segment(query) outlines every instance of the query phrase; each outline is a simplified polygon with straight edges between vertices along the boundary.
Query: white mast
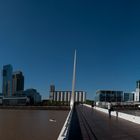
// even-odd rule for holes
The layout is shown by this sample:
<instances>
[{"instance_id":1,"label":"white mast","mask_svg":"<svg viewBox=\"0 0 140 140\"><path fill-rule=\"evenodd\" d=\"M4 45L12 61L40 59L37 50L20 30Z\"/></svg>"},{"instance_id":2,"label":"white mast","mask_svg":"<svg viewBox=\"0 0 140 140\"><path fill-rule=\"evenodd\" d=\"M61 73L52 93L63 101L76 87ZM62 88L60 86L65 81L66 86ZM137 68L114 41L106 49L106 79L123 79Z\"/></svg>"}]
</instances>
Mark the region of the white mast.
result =
<instances>
[{"instance_id":1,"label":"white mast","mask_svg":"<svg viewBox=\"0 0 140 140\"><path fill-rule=\"evenodd\" d=\"M72 110L74 103L75 89L75 84L76 70L76 51L75 49L74 61L73 74L72 87L72 93L71 95L70 106Z\"/></svg>"}]
</instances>

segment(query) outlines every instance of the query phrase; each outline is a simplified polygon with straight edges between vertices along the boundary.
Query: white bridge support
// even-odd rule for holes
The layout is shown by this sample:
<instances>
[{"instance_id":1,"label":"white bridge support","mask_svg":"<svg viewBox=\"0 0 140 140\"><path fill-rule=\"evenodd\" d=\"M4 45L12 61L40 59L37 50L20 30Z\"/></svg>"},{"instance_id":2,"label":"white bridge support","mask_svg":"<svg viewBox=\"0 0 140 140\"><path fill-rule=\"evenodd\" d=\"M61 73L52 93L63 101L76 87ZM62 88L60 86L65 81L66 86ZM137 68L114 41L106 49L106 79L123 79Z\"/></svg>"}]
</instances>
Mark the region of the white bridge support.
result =
<instances>
[{"instance_id":1,"label":"white bridge support","mask_svg":"<svg viewBox=\"0 0 140 140\"><path fill-rule=\"evenodd\" d=\"M73 108L75 96L75 84L76 70L76 51L75 49L74 61L73 74L72 87L72 93L70 103L71 110Z\"/></svg>"},{"instance_id":2,"label":"white bridge support","mask_svg":"<svg viewBox=\"0 0 140 140\"><path fill-rule=\"evenodd\" d=\"M68 139L70 126L73 113L74 104L75 90L75 84L76 70L76 51L75 49L74 62L73 72L72 87L72 93L70 103L70 111L67 117L63 127L61 131L57 140L65 140L63 139L67 140Z\"/></svg>"}]
</instances>

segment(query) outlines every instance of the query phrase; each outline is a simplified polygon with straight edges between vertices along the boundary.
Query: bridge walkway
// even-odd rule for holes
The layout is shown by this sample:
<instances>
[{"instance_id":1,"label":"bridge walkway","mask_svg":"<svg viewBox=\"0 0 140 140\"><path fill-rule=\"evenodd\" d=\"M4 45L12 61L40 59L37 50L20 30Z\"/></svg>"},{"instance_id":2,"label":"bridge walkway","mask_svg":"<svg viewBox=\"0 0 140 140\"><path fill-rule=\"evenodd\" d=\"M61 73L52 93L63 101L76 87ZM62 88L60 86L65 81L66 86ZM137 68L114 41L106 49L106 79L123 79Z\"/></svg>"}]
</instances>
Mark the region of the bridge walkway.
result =
<instances>
[{"instance_id":1,"label":"bridge walkway","mask_svg":"<svg viewBox=\"0 0 140 140\"><path fill-rule=\"evenodd\" d=\"M75 105L74 118L76 119L72 119L72 122L73 126L71 130L70 128L70 135L72 139L70 140L76 140L78 137L79 134L79 138L85 140L140 140L140 125L115 117L113 117L109 118L108 114L103 113L92 108L87 107L83 105L77 105L76 107ZM75 133L76 134L72 135L74 131ZM79 127L74 127L77 126ZM75 132L77 131L78 133Z\"/></svg>"}]
</instances>

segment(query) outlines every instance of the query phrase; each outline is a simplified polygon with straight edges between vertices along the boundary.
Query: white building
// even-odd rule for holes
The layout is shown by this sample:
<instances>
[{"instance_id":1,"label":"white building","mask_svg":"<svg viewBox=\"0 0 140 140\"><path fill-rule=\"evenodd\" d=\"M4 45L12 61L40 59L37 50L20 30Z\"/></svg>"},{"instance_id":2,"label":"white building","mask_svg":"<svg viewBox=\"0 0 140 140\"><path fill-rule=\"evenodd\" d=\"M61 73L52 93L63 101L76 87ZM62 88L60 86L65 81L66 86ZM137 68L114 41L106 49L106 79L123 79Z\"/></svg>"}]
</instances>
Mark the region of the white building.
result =
<instances>
[{"instance_id":1,"label":"white building","mask_svg":"<svg viewBox=\"0 0 140 140\"><path fill-rule=\"evenodd\" d=\"M55 87L53 85L53 89L51 86L50 91L50 99L51 101L66 102L70 102L72 92L70 91L55 91ZM75 97L74 98L75 102L82 102L82 103L86 101L86 92L82 91L75 91Z\"/></svg>"},{"instance_id":2,"label":"white building","mask_svg":"<svg viewBox=\"0 0 140 140\"><path fill-rule=\"evenodd\" d=\"M136 90L134 96L135 94L134 98L134 101L139 102L140 100L140 80L136 82Z\"/></svg>"}]
</instances>

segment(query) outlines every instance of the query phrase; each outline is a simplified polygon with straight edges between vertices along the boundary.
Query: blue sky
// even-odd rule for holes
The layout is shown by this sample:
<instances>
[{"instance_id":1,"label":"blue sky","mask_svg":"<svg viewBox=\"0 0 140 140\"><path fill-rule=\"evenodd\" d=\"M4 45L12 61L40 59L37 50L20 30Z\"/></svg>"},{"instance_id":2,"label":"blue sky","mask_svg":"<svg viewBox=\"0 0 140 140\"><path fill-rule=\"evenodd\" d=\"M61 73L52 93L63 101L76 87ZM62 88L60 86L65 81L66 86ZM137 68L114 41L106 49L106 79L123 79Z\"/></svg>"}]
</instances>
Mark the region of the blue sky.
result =
<instances>
[{"instance_id":1,"label":"blue sky","mask_svg":"<svg viewBox=\"0 0 140 140\"><path fill-rule=\"evenodd\" d=\"M42 94L43 98L47 98L49 94L49 88L50 84L55 84L57 90L71 90L74 50L77 49L77 66L76 89L79 90L84 90L88 93L87 97L93 99L96 89L109 89L131 91L135 90L136 80L140 80L140 1L136 0L114 0L116 1L108 0L87 0L89 1L81 0L68 0L70 1L62 0L16 0L1 0L0 3L0 69L5 64L12 64L15 70L22 70L25 76L25 88L35 88ZM0 85L3 78L1 76Z\"/></svg>"}]
</instances>

